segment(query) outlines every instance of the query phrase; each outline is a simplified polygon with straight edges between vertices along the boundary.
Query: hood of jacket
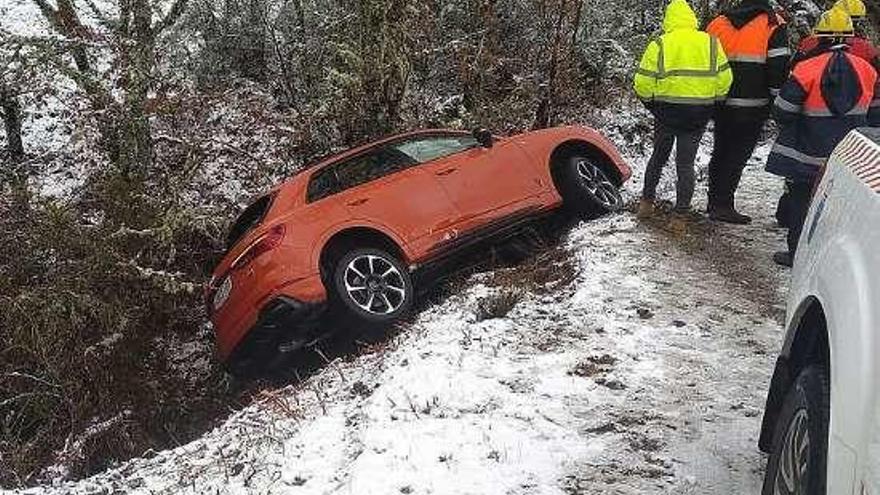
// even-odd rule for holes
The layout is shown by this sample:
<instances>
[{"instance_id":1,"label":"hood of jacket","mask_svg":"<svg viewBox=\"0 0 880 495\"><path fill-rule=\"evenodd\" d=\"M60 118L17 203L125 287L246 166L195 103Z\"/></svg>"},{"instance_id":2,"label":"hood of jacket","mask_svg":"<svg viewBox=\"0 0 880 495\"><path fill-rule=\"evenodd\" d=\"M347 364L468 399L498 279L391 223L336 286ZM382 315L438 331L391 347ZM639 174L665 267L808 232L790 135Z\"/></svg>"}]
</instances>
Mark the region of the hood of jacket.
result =
<instances>
[{"instance_id":1,"label":"hood of jacket","mask_svg":"<svg viewBox=\"0 0 880 495\"><path fill-rule=\"evenodd\" d=\"M672 0L666 10L663 22L663 29L664 33L669 33L676 30L696 30L698 26L698 20L693 10L685 0Z\"/></svg>"},{"instance_id":2,"label":"hood of jacket","mask_svg":"<svg viewBox=\"0 0 880 495\"><path fill-rule=\"evenodd\" d=\"M832 53L824 71L821 82L821 94L831 113L836 116L844 115L855 107L860 100L862 91L859 76L846 54L846 49L839 47L831 48Z\"/></svg>"},{"instance_id":3,"label":"hood of jacket","mask_svg":"<svg viewBox=\"0 0 880 495\"><path fill-rule=\"evenodd\" d=\"M739 29L746 25L761 14L767 14L772 22L776 19L775 13L770 5L769 0L743 0L739 5L724 12L724 16L728 18L735 28Z\"/></svg>"}]
</instances>

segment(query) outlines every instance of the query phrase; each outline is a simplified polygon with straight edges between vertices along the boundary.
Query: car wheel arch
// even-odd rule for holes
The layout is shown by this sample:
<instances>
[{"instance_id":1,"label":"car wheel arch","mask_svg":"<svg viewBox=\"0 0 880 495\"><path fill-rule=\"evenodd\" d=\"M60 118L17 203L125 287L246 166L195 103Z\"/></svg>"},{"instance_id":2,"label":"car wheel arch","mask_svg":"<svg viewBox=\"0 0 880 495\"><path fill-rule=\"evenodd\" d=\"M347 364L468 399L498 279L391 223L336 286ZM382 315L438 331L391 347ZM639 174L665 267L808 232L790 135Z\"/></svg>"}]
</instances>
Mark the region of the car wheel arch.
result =
<instances>
[{"instance_id":1,"label":"car wheel arch","mask_svg":"<svg viewBox=\"0 0 880 495\"><path fill-rule=\"evenodd\" d=\"M620 187L623 183L623 176L611 157L597 145L586 140L580 139L570 139L555 146L549 157L548 164L554 183L558 180L556 171L559 166L568 158L582 154L586 157L597 160L597 164L606 172L610 174L610 178Z\"/></svg>"},{"instance_id":2,"label":"car wheel arch","mask_svg":"<svg viewBox=\"0 0 880 495\"><path fill-rule=\"evenodd\" d=\"M820 300L811 296L801 303L790 326L792 328L791 335L787 337L784 349L776 363L765 407L759 441L759 449L767 454L772 447L773 436L778 416L786 394L800 372L807 367L814 364L824 366L830 374L830 349L826 315Z\"/></svg>"},{"instance_id":3,"label":"car wheel arch","mask_svg":"<svg viewBox=\"0 0 880 495\"><path fill-rule=\"evenodd\" d=\"M328 274L332 272L332 268L337 260L353 247L373 247L383 249L400 258L405 264L410 259L401 243L391 235L375 227L363 226L350 226L339 230L328 237L322 245L318 259L318 265L321 277L326 287Z\"/></svg>"}]
</instances>

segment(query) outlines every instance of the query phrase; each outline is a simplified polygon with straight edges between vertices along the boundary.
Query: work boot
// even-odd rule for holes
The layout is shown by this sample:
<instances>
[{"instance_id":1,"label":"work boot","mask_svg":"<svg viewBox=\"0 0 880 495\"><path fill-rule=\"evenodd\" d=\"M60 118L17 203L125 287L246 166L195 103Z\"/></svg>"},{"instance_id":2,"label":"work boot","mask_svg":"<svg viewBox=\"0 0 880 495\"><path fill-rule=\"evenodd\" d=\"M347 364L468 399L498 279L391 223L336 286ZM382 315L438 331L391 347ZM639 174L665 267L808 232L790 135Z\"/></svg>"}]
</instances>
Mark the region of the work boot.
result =
<instances>
[{"instance_id":1,"label":"work boot","mask_svg":"<svg viewBox=\"0 0 880 495\"><path fill-rule=\"evenodd\" d=\"M751 224L752 220L750 216L739 213L734 208L709 208L709 216L710 220L739 225Z\"/></svg>"},{"instance_id":2,"label":"work boot","mask_svg":"<svg viewBox=\"0 0 880 495\"><path fill-rule=\"evenodd\" d=\"M790 268L793 266L793 257L791 253L787 251L780 251L773 254L773 261L779 265Z\"/></svg>"},{"instance_id":3,"label":"work boot","mask_svg":"<svg viewBox=\"0 0 880 495\"><path fill-rule=\"evenodd\" d=\"M673 213L681 216L687 220L693 222L698 222L703 221L704 217L701 212L689 206L684 207L676 205L672 211Z\"/></svg>"},{"instance_id":4,"label":"work boot","mask_svg":"<svg viewBox=\"0 0 880 495\"><path fill-rule=\"evenodd\" d=\"M682 211L674 210L670 216L667 229L676 235L681 236L685 235L687 233L690 216L688 212Z\"/></svg>"},{"instance_id":5,"label":"work boot","mask_svg":"<svg viewBox=\"0 0 880 495\"><path fill-rule=\"evenodd\" d=\"M642 198L639 202L637 213L637 219L645 219L649 218L653 216L655 211L654 204L654 200L646 198Z\"/></svg>"}]
</instances>

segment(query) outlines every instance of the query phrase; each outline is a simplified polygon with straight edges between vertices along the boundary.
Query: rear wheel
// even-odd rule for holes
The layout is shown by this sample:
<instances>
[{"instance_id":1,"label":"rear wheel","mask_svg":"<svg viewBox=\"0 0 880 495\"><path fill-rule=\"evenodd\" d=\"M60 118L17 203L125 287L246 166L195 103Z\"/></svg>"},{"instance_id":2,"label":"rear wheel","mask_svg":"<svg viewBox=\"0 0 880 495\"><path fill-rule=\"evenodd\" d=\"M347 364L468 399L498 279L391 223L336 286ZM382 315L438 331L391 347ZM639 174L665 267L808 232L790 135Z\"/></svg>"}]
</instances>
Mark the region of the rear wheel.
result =
<instances>
[{"instance_id":1,"label":"rear wheel","mask_svg":"<svg viewBox=\"0 0 880 495\"><path fill-rule=\"evenodd\" d=\"M597 215L620 210L623 206L623 201L619 188L613 181L607 172L594 159L578 155L563 159L556 172L556 180L558 189L566 207L579 214L586 215Z\"/></svg>"},{"instance_id":2,"label":"rear wheel","mask_svg":"<svg viewBox=\"0 0 880 495\"><path fill-rule=\"evenodd\" d=\"M334 274L334 286L336 298L350 315L363 322L379 324L394 322L407 315L412 307L414 296L413 283L409 272L401 261L384 250L372 248L355 248L340 258L335 267Z\"/></svg>"},{"instance_id":3,"label":"rear wheel","mask_svg":"<svg viewBox=\"0 0 880 495\"><path fill-rule=\"evenodd\" d=\"M796 379L783 404L774 432L773 449L769 458L763 486L762 495L826 495L826 490L828 425L829 421L829 398L828 375L825 368L813 365L804 369Z\"/></svg>"}]
</instances>

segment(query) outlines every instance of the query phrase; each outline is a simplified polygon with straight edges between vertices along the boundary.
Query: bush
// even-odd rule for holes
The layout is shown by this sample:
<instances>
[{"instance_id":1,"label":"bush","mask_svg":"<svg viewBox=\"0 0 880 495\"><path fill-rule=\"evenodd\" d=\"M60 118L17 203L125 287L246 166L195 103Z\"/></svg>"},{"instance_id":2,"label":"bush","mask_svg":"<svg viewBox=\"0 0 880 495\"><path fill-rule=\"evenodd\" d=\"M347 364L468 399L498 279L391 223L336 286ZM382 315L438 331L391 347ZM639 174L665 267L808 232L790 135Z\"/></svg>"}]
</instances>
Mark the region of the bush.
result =
<instances>
[{"instance_id":1,"label":"bush","mask_svg":"<svg viewBox=\"0 0 880 495\"><path fill-rule=\"evenodd\" d=\"M186 441L206 427L206 421L226 411L230 397L225 391L222 374L210 366L211 340L209 331L196 332L204 323L199 290L213 243L194 219L170 214L157 215L151 227L138 232L97 219L90 221L78 208L46 200L14 212L8 200L0 204L0 315L0 414L0 484L8 486L28 484L50 476L81 477L105 468L110 463L142 454L147 449ZM206 365L196 370L183 369L178 358L183 342L189 343L187 360ZM51 470L39 469L54 464Z\"/></svg>"}]
</instances>

